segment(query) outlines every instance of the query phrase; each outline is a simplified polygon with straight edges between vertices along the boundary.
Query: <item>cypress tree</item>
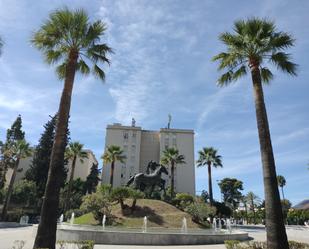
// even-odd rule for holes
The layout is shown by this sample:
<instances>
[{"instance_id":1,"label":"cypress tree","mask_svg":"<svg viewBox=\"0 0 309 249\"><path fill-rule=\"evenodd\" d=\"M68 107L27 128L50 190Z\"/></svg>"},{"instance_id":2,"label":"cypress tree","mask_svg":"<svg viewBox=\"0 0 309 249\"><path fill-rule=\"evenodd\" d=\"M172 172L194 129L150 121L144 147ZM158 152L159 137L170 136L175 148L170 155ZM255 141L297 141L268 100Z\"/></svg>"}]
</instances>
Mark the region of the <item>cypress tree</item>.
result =
<instances>
[{"instance_id":1,"label":"cypress tree","mask_svg":"<svg viewBox=\"0 0 309 249\"><path fill-rule=\"evenodd\" d=\"M94 163L92 164L91 170L88 176L87 177L85 184L85 192L88 192L90 194L96 190L96 186L97 186L100 180L99 176L100 170L98 168L98 164Z\"/></svg>"},{"instance_id":2,"label":"cypress tree","mask_svg":"<svg viewBox=\"0 0 309 249\"><path fill-rule=\"evenodd\" d=\"M52 149L54 141L56 124L57 120L57 115L54 115L44 126L44 131L41 135L38 146L36 146L34 155L31 166L27 171L25 177L27 180L35 182L37 189L37 196L40 200L44 196L45 188L48 176L49 167ZM65 166L67 162L65 159L63 166L63 177L62 182L64 187L64 183L66 179L67 174L67 170ZM68 137L69 132L68 130L67 137Z\"/></svg>"},{"instance_id":3,"label":"cypress tree","mask_svg":"<svg viewBox=\"0 0 309 249\"><path fill-rule=\"evenodd\" d=\"M14 166L11 161L7 156L3 155L4 150L8 147L10 143L16 142L17 140L21 140L25 138L25 133L22 129L22 119L20 114L13 123L10 129L7 130L6 139L5 143L1 143L0 146L0 189L4 188L5 182L5 178L8 168Z\"/></svg>"}]
</instances>

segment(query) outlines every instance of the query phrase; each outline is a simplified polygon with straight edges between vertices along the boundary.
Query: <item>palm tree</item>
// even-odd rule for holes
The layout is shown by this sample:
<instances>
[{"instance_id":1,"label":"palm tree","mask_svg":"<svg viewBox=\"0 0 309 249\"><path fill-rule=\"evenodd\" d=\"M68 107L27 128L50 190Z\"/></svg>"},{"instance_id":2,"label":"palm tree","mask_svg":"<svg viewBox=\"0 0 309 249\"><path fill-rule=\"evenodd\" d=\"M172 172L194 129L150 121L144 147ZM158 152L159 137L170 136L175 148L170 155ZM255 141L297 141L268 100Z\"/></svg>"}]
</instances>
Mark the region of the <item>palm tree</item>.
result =
<instances>
[{"instance_id":1,"label":"palm tree","mask_svg":"<svg viewBox=\"0 0 309 249\"><path fill-rule=\"evenodd\" d=\"M65 152L65 158L69 160L72 160L70 176L68 186L67 195L65 205L65 211L69 210L70 208L70 201L69 201L71 194L72 185L74 177L76 162L78 158L82 164L85 161L82 159L88 158L88 156L87 152L83 151L83 144L82 144L78 142L71 142Z\"/></svg>"},{"instance_id":2,"label":"palm tree","mask_svg":"<svg viewBox=\"0 0 309 249\"><path fill-rule=\"evenodd\" d=\"M253 213L254 219L254 224L256 224L256 216L255 209L257 202L258 204L260 200L259 197L252 192L248 192L245 198L246 198L247 202L248 202Z\"/></svg>"},{"instance_id":3,"label":"palm tree","mask_svg":"<svg viewBox=\"0 0 309 249\"><path fill-rule=\"evenodd\" d=\"M277 175L277 182L279 187L281 187L283 201L285 199L284 194L283 188L286 184L286 178L285 180L284 176L280 175Z\"/></svg>"},{"instance_id":4,"label":"palm tree","mask_svg":"<svg viewBox=\"0 0 309 249\"><path fill-rule=\"evenodd\" d=\"M91 72L101 80L105 80L105 73L100 67L100 63L110 63L106 55L113 51L105 44L99 42L106 29L106 25L100 21L90 23L88 16L83 10L70 11L66 8L54 11L50 14L48 19L33 36L31 41L33 45L43 52L44 58L48 64L53 64L58 63L56 71L60 79L64 79L64 86L58 112L58 118L55 135L55 140L53 146L50 163L49 171L41 213L41 218L33 248L55 248L56 232L57 211L59 203L60 181L62 172L61 168L63 163L66 144L66 136L71 103L71 99L75 75L77 71L87 75ZM91 70L86 62L93 64Z\"/></svg>"},{"instance_id":5,"label":"palm tree","mask_svg":"<svg viewBox=\"0 0 309 249\"><path fill-rule=\"evenodd\" d=\"M113 187L114 171L115 163L118 161L122 163L124 163L126 157L127 156L123 155L123 151L119 146L113 145L111 145L107 147L106 151L102 157L101 157L103 160L105 165L106 164L110 163L111 164L110 183L111 187Z\"/></svg>"},{"instance_id":6,"label":"palm tree","mask_svg":"<svg viewBox=\"0 0 309 249\"><path fill-rule=\"evenodd\" d=\"M254 92L257 123L263 168L265 200L267 243L268 249L279 248L285 249L289 248L281 210L280 198L277 184L275 164L268 122L263 93L262 83L268 83L273 78L273 74L265 64L268 62L274 65L279 69L291 75L296 75L296 67L298 66L290 61L290 55L284 52L284 50L294 45L294 39L287 33L277 31L275 24L272 22L255 18L247 19L234 22L234 33L225 32L221 34L219 38L227 47L227 51L217 55L212 59L220 61L219 70L227 69L227 72L222 75L218 81L219 86L225 86L245 75L249 71L251 74Z\"/></svg>"},{"instance_id":7,"label":"palm tree","mask_svg":"<svg viewBox=\"0 0 309 249\"><path fill-rule=\"evenodd\" d=\"M18 140L15 142L13 142L8 145L5 149L4 154L8 157L13 164L13 171L8 188L7 192L2 211L2 220L4 221L6 218L8 208L10 201L11 196L17 172L18 172L18 168L20 160L28 157L32 155L32 150L30 147L29 143L28 143L24 140Z\"/></svg>"},{"instance_id":8,"label":"palm tree","mask_svg":"<svg viewBox=\"0 0 309 249\"><path fill-rule=\"evenodd\" d=\"M242 203L243 203L245 210L245 218L247 224L248 222L248 217L247 202L247 197L244 195L242 195L241 198Z\"/></svg>"},{"instance_id":9,"label":"palm tree","mask_svg":"<svg viewBox=\"0 0 309 249\"><path fill-rule=\"evenodd\" d=\"M179 150L175 148L166 148L163 152L162 158L161 159L161 163L164 165L170 165L171 167L171 197L173 198L175 194L174 193L174 186L175 172L175 168L177 164L186 164L184 155L180 154L179 155Z\"/></svg>"},{"instance_id":10,"label":"palm tree","mask_svg":"<svg viewBox=\"0 0 309 249\"><path fill-rule=\"evenodd\" d=\"M212 181L211 166L215 167L215 168L219 167L223 167L220 155L217 155L217 150L212 147L205 147L197 153L199 153L199 158L197 161L197 167L201 167L206 166L208 167L208 183L209 191L210 203L211 205L213 204L213 200Z\"/></svg>"}]
</instances>

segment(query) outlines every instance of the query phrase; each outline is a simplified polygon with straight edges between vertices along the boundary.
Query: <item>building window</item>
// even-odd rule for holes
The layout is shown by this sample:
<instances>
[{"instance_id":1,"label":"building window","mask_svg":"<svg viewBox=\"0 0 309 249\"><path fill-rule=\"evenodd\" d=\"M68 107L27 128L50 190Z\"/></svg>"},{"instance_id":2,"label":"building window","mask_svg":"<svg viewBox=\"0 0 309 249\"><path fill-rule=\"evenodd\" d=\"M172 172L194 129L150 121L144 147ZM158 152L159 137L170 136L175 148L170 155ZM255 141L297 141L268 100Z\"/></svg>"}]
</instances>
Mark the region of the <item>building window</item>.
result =
<instances>
[{"instance_id":1,"label":"building window","mask_svg":"<svg viewBox=\"0 0 309 249\"><path fill-rule=\"evenodd\" d=\"M177 134L173 134L172 139L172 146L175 147L177 146L176 135Z\"/></svg>"},{"instance_id":2,"label":"building window","mask_svg":"<svg viewBox=\"0 0 309 249\"><path fill-rule=\"evenodd\" d=\"M136 145L132 145L131 150L131 154L134 155L135 155L136 151Z\"/></svg>"},{"instance_id":3,"label":"building window","mask_svg":"<svg viewBox=\"0 0 309 249\"><path fill-rule=\"evenodd\" d=\"M128 145L124 145L123 148L123 156L124 154L127 158L128 154Z\"/></svg>"},{"instance_id":4,"label":"building window","mask_svg":"<svg viewBox=\"0 0 309 249\"><path fill-rule=\"evenodd\" d=\"M135 155L131 155L131 162L135 162Z\"/></svg>"},{"instance_id":5,"label":"building window","mask_svg":"<svg viewBox=\"0 0 309 249\"><path fill-rule=\"evenodd\" d=\"M127 142L129 137L129 136L128 132L124 131L126 132L123 132L123 138L125 142Z\"/></svg>"},{"instance_id":6,"label":"building window","mask_svg":"<svg viewBox=\"0 0 309 249\"><path fill-rule=\"evenodd\" d=\"M164 140L164 144L165 148L168 148L169 146L169 136L170 135L166 134Z\"/></svg>"},{"instance_id":7,"label":"building window","mask_svg":"<svg viewBox=\"0 0 309 249\"><path fill-rule=\"evenodd\" d=\"M136 138L137 136L136 132L133 132L132 135L132 143L136 143Z\"/></svg>"}]
</instances>

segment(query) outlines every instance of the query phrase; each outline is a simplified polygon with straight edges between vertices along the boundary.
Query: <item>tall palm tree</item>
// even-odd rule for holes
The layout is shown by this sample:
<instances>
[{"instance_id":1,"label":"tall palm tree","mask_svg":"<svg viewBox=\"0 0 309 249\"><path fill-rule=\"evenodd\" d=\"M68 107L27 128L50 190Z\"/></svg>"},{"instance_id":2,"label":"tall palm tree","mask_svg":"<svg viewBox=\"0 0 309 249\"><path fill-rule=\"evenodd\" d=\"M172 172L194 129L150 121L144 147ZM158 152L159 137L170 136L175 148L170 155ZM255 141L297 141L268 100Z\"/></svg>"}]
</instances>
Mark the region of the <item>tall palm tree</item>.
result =
<instances>
[{"instance_id":1,"label":"tall palm tree","mask_svg":"<svg viewBox=\"0 0 309 249\"><path fill-rule=\"evenodd\" d=\"M241 200L244 206L245 210L245 218L247 224L248 222L248 214L247 205L248 201L247 200L246 195L242 195L241 198Z\"/></svg>"},{"instance_id":2,"label":"tall palm tree","mask_svg":"<svg viewBox=\"0 0 309 249\"><path fill-rule=\"evenodd\" d=\"M296 67L298 66L290 61L290 54L283 52L294 45L294 39L287 33L277 31L275 24L272 22L255 18L247 19L234 22L234 33L225 32L221 34L219 38L227 47L227 51L219 54L212 59L219 62L219 70L227 69L227 72L222 75L218 81L219 86L225 86L245 75L250 71L252 80L254 92L257 123L263 168L266 219L267 245L269 249L280 248L284 249L289 248L281 210L280 198L277 184L275 164L268 122L263 93L262 83L268 83L273 78L273 74L266 65L268 63L272 64L282 71L292 75L296 75Z\"/></svg>"},{"instance_id":3,"label":"tall palm tree","mask_svg":"<svg viewBox=\"0 0 309 249\"><path fill-rule=\"evenodd\" d=\"M65 203L65 211L69 210L70 208L70 201L69 201L71 194L72 185L74 177L76 162L78 158L80 162L83 163L85 158L88 158L88 156L87 152L83 151L83 144L82 144L78 142L71 142L67 148L65 152L65 158L69 160L72 160L70 176L68 186L67 195Z\"/></svg>"},{"instance_id":4,"label":"tall palm tree","mask_svg":"<svg viewBox=\"0 0 309 249\"><path fill-rule=\"evenodd\" d=\"M251 211L252 210L254 218L254 224L256 224L256 215L255 208L257 204L258 204L260 200L259 197L252 192L251 191L247 193L246 198L246 199L250 206Z\"/></svg>"},{"instance_id":5,"label":"tall palm tree","mask_svg":"<svg viewBox=\"0 0 309 249\"><path fill-rule=\"evenodd\" d=\"M215 168L219 167L223 167L220 155L217 155L217 150L212 147L205 147L197 153L199 153L199 158L197 161L197 167L201 167L206 166L208 167L208 182L210 201L211 206L213 203L213 198L212 183L212 179L211 166L215 167Z\"/></svg>"},{"instance_id":6,"label":"tall palm tree","mask_svg":"<svg viewBox=\"0 0 309 249\"><path fill-rule=\"evenodd\" d=\"M87 13L83 10L70 11L66 7L52 12L47 20L33 36L31 41L33 45L43 52L44 58L48 64L53 64L58 63L56 71L60 79L64 79L64 86L58 112L58 118L53 147L51 157L49 171L41 213L41 218L33 248L55 248L56 232L57 210L59 203L60 182L61 168L63 163L66 144L66 136L68 125L68 121L70 110L73 85L76 72L80 72L87 75L91 72L101 80L105 80L105 73L100 67L100 63L110 63L106 55L113 51L105 44L99 42L106 29L106 25L100 21L90 22ZM88 67L88 62L93 64L92 68Z\"/></svg>"},{"instance_id":7,"label":"tall palm tree","mask_svg":"<svg viewBox=\"0 0 309 249\"><path fill-rule=\"evenodd\" d=\"M280 175L277 175L277 182L279 187L281 187L282 195L282 199L285 199L284 194L283 188L286 184L286 178L285 180L284 176Z\"/></svg>"},{"instance_id":8,"label":"tall palm tree","mask_svg":"<svg viewBox=\"0 0 309 249\"><path fill-rule=\"evenodd\" d=\"M166 148L163 152L162 158L161 159L161 163L164 165L170 165L171 167L171 197L173 198L175 194L174 191L175 173L175 168L177 164L186 164L184 155L180 154L178 149L171 147L173 148Z\"/></svg>"},{"instance_id":9,"label":"tall palm tree","mask_svg":"<svg viewBox=\"0 0 309 249\"><path fill-rule=\"evenodd\" d=\"M8 188L7 192L2 211L2 220L4 221L6 218L8 208L10 201L11 196L13 189L14 184L17 173L20 160L28 157L32 155L32 150L30 147L29 143L28 143L24 140L18 140L15 142L13 142L8 145L5 149L4 154L9 158L13 165L13 171Z\"/></svg>"},{"instance_id":10,"label":"tall palm tree","mask_svg":"<svg viewBox=\"0 0 309 249\"><path fill-rule=\"evenodd\" d=\"M123 153L123 151L119 146L113 145L111 145L107 147L106 151L102 157L104 164L106 164L110 163L111 165L110 180L110 184L112 188L113 186L114 173L115 163L118 161L122 163L125 161L126 157Z\"/></svg>"}]
</instances>

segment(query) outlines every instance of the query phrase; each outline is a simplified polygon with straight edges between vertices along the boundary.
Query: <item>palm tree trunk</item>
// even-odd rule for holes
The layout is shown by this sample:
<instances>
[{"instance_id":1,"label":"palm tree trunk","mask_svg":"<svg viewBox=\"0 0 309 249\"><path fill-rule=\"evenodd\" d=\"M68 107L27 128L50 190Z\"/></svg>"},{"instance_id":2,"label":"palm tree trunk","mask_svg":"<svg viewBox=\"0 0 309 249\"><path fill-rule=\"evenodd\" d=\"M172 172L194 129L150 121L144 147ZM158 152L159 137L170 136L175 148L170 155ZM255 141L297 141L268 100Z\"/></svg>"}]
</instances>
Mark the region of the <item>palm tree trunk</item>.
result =
<instances>
[{"instance_id":1,"label":"palm tree trunk","mask_svg":"<svg viewBox=\"0 0 309 249\"><path fill-rule=\"evenodd\" d=\"M171 198L175 197L174 196L174 162L172 162L171 165Z\"/></svg>"},{"instance_id":2,"label":"palm tree trunk","mask_svg":"<svg viewBox=\"0 0 309 249\"><path fill-rule=\"evenodd\" d=\"M245 210L245 216L246 214L245 220L246 218L246 222L248 225L248 215L247 204L246 203L244 204Z\"/></svg>"},{"instance_id":3,"label":"palm tree trunk","mask_svg":"<svg viewBox=\"0 0 309 249\"><path fill-rule=\"evenodd\" d=\"M110 182L111 188L113 188L113 184L114 172L114 166L115 162L114 159L111 163L111 167Z\"/></svg>"},{"instance_id":4,"label":"palm tree trunk","mask_svg":"<svg viewBox=\"0 0 309 249\"><path fill-rule=\"evenodd\" d=\"M256 214L254 205L254 201L252 198L251 203L253 214L254 224L256 224Z\"/></svg>"},{"instance_id":5,"label":"palm tree trunk","mask_svg":"<svg viewBox=\"0 0 309 249\"><path fill-rule=\"evenodd\" d=\"M74 156L72 161L72 165L70 175L68 186L67 195L65 203L65 207L64 211L66 211L70 210L70 200L72 185L73 182L75 169L77 156Z\"/></svg>"},{"instance_id":6,"label":"palm tree trunk","mask_svg":"<svg viewBox=\"0 0 309 249\"><path fill-rule=\"evenodd\" d=\"M15 180L17 173L19 163L20 159L18 158L17 158L10 181L8 188L8 189L5 200L2 211L2 221L4 221L6 220L7 212L9 206L10 200L13 190L13 188Z\"/></svg>"},{"instance_id":7,"label":"palm tree trunk","mask_svg":"<svg viewBox=\"0 0 309 249\"><path fill-rule=\"evenodd\" d=\"M35 240L34 247L32 248L44 248L55 249L57 222L57 213L59 205L59 197L62 174L63 170L62 170L64 159L64 155L66 144L67 132L69 115L70 111L71 99L78 55L77 51L71 51L68 59L68 63L66 67L66 75L59 108L57 125L55 134L55 138L52 150L47 182L41 211L41 217L40 222Z\"/></svg>"},{"instance_id":8,"label":"palm tree trunk","mask_svg":"<svg viewBox=\"0 0 309 249\"><path fill-rule=\"evenodd\" d=\"M281 188L283 200L285 199L284 195L283 186Z\"/></svg>"},{"instance_id":9,"label":"palm tree trunk","mask_svg":"<svg viewBox=\"0 0 309 249\"><path fill-rule=\"evenodd\" d=\"M279 192L277 184L277 177L270 134L269 127L265 105L259 67L257 65L251 64L251 73L252 77L255 101L256 114L258 131L259 135L260 147L263 169L264 190L265 198L266 223L267 243L267 249L289 249L283 218Z\"/></svg>"},{"instance_id":10,"label":"palm tree trunk","mask_svg":"<svg viewBox=\"0 0 309 249\"><path fill-rule=\"evenodd\" d=\"M212 182L211 167L211 163L208 163L208 179L209 193L210 205L214 204L213 203L213 195L212 186Z\"/></svg>"}]
</instances>

